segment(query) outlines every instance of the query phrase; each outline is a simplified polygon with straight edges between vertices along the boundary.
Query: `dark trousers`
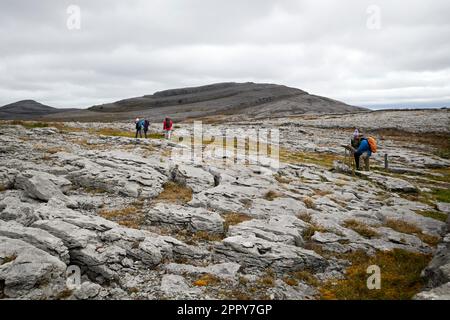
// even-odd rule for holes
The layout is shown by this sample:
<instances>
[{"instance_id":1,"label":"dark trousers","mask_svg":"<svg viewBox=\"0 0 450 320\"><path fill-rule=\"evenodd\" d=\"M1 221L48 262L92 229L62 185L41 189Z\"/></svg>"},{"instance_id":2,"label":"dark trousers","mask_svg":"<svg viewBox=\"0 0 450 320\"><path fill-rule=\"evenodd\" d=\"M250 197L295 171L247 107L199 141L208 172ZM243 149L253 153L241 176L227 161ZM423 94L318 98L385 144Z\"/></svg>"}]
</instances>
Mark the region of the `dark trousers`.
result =
<instances>
[{"instance_id":1,"label":"dark trousers","mask_svg":"<svg viewBox=\"0 0 450 320\"><path fill-rule=\"evenodd\" d=\"M146 139L147 137L148 128L144 128L144 133Z\"/></svg>"},{"instance_id":2,"label":"dark trousers","mask_svg":"<svg viewBox=\"0 0 450 320\"><path fill-rule=\"evenodd\" d=\"M362 153L355 152L354 154L356 170L360 170L360 158L362 154ZM369 158L366 154L365 165L365 170L369 170Z\"/></svg>"},{"instance_id":3,"label":"dark trousers","mask_svg":"<svg viewBox=\"0 0 450 320\"><path fill-rule=\"evenodd\" d=\"M141 129L137 129L136 132L135 138L139 137L138 136L138 132L141 139L142 137L142 130Z\"/></svg>"}]
</instances>

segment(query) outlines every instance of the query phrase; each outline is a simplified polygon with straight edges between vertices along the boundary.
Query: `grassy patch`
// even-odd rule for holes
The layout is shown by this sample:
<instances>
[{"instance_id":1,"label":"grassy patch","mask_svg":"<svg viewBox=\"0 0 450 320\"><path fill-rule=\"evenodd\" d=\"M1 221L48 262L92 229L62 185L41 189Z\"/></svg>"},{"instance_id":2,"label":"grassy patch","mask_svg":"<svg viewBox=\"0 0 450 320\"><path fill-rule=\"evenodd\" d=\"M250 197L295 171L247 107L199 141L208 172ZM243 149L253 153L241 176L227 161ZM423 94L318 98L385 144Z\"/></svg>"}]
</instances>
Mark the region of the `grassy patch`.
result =
<instances>
[{"instance_id":1,"label":"grassy patch","mask_svg":"<svg viewBox=\"0 0 450 320\"><path fill-rule=\"evenodd\" d=\"M448 215L444 213L436 211L416 211L416 213L422 215L422 216L445 222L447 221Z\"/></svg>"},{"instance_id":2,"label":"grassy patch","mask_svg":"<svg viewBox=\"0 0 450 320\"><path fill-rule=\"evenodd\" d=\"M400 220L392 219L388 219L384 224L385 226L390 228L398 232L409 234L421 233L422 231L421 229L414 225L404 221Z\"/></svg>"},{"instance_id":3,"label":"grassy patch","mask_svg":"<svg viewBox=\"0 0 450 320\"><path fill-rule=\"evenodd\" d=\"M307 223L311 223L312 218L310 214L306 212L300 212L295 216L299 219Z\"/></svg>"},{"instance_id":4,"label":"grassy patch","mask_svg":"<svg viewBox=\"0 0 450 320\"><path fill-rule=\"evenodd\" d=\"M392 219L388 219L384 224L385 226L390 228L398 232L404 233L407 234L413 234L415 235L424 242L432 246L436 246L439 242L441 238L423 233L421 229L414 225L406 222L404 221Z\"/></svg>"},{"instance_id":5,"label":"grassy patch","mask_svg":"<svg viewBox=\"0 0 450 320\"><path fill-rule=\"evenodd\" d=\"M296 164L303 163L313 164L325 167L333 167L333 162L339 158L339 156L335 154L327 153L320 153L302 152L298 152L282 149L280 147L279 156L281 161L288 163Z\"/></svg>"},{"instance_id":6,"label":"grassy patch","mask_svg":"<svg viewBox=\"0 0 450 320\"><path fill-rule=\"evenodd\" d=\"M410 299L423 288L424 280L420 275L422 270L426 267L431 259L430 255L420 254L398 249L391 251L378 252L373 256L368 256L363 252L360 251L347 255L347 259L353 264L346 270L346 279L342 280L332 280L328 281L322 286L319 289L322 299L355 300L366 300L370 299L385 300L403 300ZM367 287L367 280L370 275L367 272L367 268L372 265L376 265L380 267L381 271L381 290L369 290Z\"/></svg>"},{"instance_id":7,"label":"grassy patch","mask_svg":"<svg viewBox=\"0 0 450 320\"><path fill-rule=\"evenodd\" d=\"M197 280L193 282L193 285L202 287L205 286L212 286L217 285L221 282L220 279L215 276L211 274L204 274Z\"/></svg>"},{"instance_id":8,"label":"grassy patch","mask_svg":"<svg viewBox=\"0 0 450 320\"><path fill-rule=\"evenodd\" d=\"M279 174L275 174L277 175L274 175L275 180L279 182L279 183L286 184L290 184L288 183L292 182L292 179L288 178L287 178Z\"/></svg>"},{"instance_id":9,"label":"grassy patch","mask_svg":"<svg viewBox=\"0 0 450 320\"><path fill-rule=\"evenodd\" d=\"M272 201L277 198L281 196L281 194L275 191L269 190L271 191L269 191L264 195L264 199L269 200L267 201Z\"/></svg>"},{"instance_id":10,"label":"grassy patch","mask_svg":"<svg viewBox=\"0 0 450 320\"><path fill-rule=\"evenodd\" d=\"M360 222L353 219L349 219L351 220L346 220L344 223L344 227L345 227L352 230L356 232L362 236L369 239L374 238L379 236L379 234L374 230L370 227Z\"/></svg>"},{"instance_id":11,"label":"grassy patch","mask_svg":"<svg viewBox=\"0 0 450 320\"><path fill-rule=\"evenodd\" d=\"M317 287L319 284L319 282L315 276L308 270L301 270L303 271L298 271L293 273L293 275L295 278L296 279L314 287Z\"/></svg>"},{"instance_id":12,"label":"grassy patch","mask_svg":"<svg viewBox=\"0 0 450 320\"><path fill-rule=\"evenodd\" d=\"M269 287L273 287L275 286L276 276L273 270L271 269L266 269L265 273L257 281L260 286L268 288Z\"/></svg>"},{"instance_id":13,"label":"grassy patch","mask_svg":"<svg viewBox=\"0 0 450 320\"><path fill-rule=\"evenodd\" d=\"M450 189L436 189L433 191L433 195L434 195L436 200L440 202L445 202L450 203Z\"/></svg>"},{"instance_id":14,"label":"grassy patch","mask_svg":"<svg viewBox=\"0 0 450 320\"><path fill-rule=\"evenodd\" d=\"M188 202L192 200L192 193L193 195L192 189L186 186L179 184L175 182L169 181L163 185L164 190L160 193L156 199L158 201L172 202L174 203L183 204Z\"/></svg>"},{"instance_id":15,"label":"grassy patch","mask_svg":"<svg viewBox=\"0 0 450 320\"><path fill-rule=\"evenodd\" d=\"M306 207L310 209L316 209L316 205L313 200L314 199L312 199L308 197L307 197L303 199L303 201Z\"/></svg>"},{"instance_id":16,"label":"grassy patch","mask_svg":"<svg viewBox=\"0 0 450 320\"><path fill-rule=\"evenodd\" d=\"M73 291L73 290L67 288L57 294L55 298L57 300L61 300L69 298L72 295Z\"/></svg>"},{"instance_id":17,"label":"grassy patch","mask_svg":"<svg viewBox=\"0 0 450 320\"><path fill-rule=\"evenodd\" d=\"M223 215L224 221L224 231L225 233L228 232L229 227L233 225L236 225L245 221L248 221L252 219L252 217L242 213L227 213Z\"/></svg>"},{"instance_id":18,"label":"grassy patch","mask_svg":"<svg viewBox=\"0 0 450 320\"><path fill-rule=\"evenodd\" d=\"M302 236L303 240L308 241L310 241L315 232L321 232L323 233L328 232L330 231L320 226L314 224L310 224L312 225L302 231Z\"/></svg>"},{"instance_id":19,"label":"grassy patch","mask_svg":"<svg viewBox=\"0 0 450 320\"><path fill-rule=\"evenodd\" d=\"M138 207L134 206L131 206L120 209L112 210L107 210L103 209L98 211L98 215L106 219L117 222L119 224L130 228L139 229L143 222L143 216L140 211Z\"/></svg>"},{"instance_id":20,"label":"grassy patch","mask_svg":"<svg viewBox=\"0 0 450 320\"><path fill-rule=\"evenodd\" d=\"M49 127L49 124L44 122L25 121L19 120L14 120L8 123L11 125L20 125L27 129L38 128L42 128Z\"/></svg>"}]
</instances>

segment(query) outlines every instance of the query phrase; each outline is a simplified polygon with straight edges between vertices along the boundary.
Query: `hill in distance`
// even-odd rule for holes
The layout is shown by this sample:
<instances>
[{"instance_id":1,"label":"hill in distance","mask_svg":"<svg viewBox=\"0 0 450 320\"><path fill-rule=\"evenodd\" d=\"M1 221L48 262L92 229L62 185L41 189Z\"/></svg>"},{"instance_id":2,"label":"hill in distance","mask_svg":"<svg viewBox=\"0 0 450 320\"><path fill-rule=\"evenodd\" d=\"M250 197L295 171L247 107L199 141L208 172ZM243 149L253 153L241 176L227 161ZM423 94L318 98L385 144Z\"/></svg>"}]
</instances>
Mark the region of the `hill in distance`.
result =
<instances>
[{"instance_id":1,"label":"hill in distance","mask_svg":"<svg viewBox=\"0 0 450 320\"><path fill-rule=\"evenodd\" d=\"M23 100L17 102L6 105L0 108L0 119L9 120L31 120L40 118L40 117L58 113L72 111L77 109L60 109L52 107L45 105L33 100Z\"/></svg>"},{"instance_id":2,"label":"hill in distance","mask_svg":"<svg viewBox=\"0 0 450 320\"><path fill-rule=\"evenodd\" d=\"M272 84L244 83L229 82L213 84L204 86L174 89L157 92L151 95L126 99L101 105L96 105L84 110L70 110L56 109L64 112L55 112L41 114L42 120L56 120L67 121L71 120L88 121L108 121L133 119L137 117L145 117L153 121L161 121L166 115L178 121L195 118L222 116L231 117L263 118L280 117L308 113L341 113L367 111L367 109L348 105L342 102L327 98L310 94L302 90L281 85Z\"/></svg>"}]
</instances>

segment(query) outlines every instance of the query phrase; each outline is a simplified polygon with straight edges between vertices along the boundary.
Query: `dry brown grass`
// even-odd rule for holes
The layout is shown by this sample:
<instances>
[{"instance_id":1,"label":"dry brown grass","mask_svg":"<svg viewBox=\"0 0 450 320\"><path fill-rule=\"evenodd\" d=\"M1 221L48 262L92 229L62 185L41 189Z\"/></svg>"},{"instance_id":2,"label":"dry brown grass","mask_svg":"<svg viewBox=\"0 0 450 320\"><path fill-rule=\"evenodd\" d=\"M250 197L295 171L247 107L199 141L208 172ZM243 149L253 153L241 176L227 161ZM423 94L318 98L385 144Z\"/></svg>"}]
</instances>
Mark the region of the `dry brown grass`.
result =
<instances>
[{"instance_id":1,"label":"dry brown grass","mask_svg":"<svg viewBox=\"0 0 450 320\"><path fill-rule=\"evenodd\" d=\"M211 274L204 274L197 280L193 282L193 285L202 287L205 286L212 286L217 285L221 282L220 279L215 276Z\"/></svg>"},{"instance_id":2,"label":"dry brown grass","mask_svg":"<svg viewBox=\"0 0 450 320\"><path fill-rule=\"evenodd\" d=\"M269 201L272 201L277 198L281 196L281 194L275 191L271 190L266 193L265 192L264 199L265 199Z\"/></svg>"},{"instance_id":3,"label":"dry brown grass","mask_svg":"<svg viewBox=\"0 0 450 320\"><path fill-rule=\"evenodd\" d=\"M450 153L450 139L448 134L444 133L428 132L424 132L420 134L412 134L409 132L397 129L381 129L372 131L372 132L380 137L380 140L386 140L386 139L403 142L410 148L421 150L423 149L423 146L433 146L436 150L436 155L440 156L444 158L449 157Z\"/></svg>"},{"instance_id":4,"label":"dry brown grass","mask_svg":"<svg viewBox=\"0 0 450 320\"><path fill-rule=\"evenodd\" d=\"M295 216L299 219L307 223L311 223L312 217L309 213L305 212L300 212Z\"/></svg>"},{"instance_id":5,"label":"dry brown grass","mask_svg":"<svg viewBox=\"0 0 450 320\"><path fill-rule=\"evenodd\" d=\"M293 273L294 278L305 283L311 286L316 287L319 285L319 281L317 279L312 273L311 271L307 270L301 270L303 271L298 271Z\"/></svg>"},{"instance_id":6,"label":"dry brown grass","mask_svg":"<svg viewBox=\"0 0 450 320\"><path fill-rule=\"evenodd\" d=\"M173 203L184 204L192 200L192 196L193 192L191 188L171 181L168 181L163 186L164 190L161 192L155 200L158 201L171 202Z\"/></svg>"},{"instance_id":7,"label":"dry brown grass","mask_svg":"<svg viewBox=\"0 0 450 320\"><path fill-rule=\"evenodd\" d=\"M274 175L275 180L279 182L280 183L284 184L288 184L293 181L292 180L292 179L285 177L279 174L275 174L277 175Z\"/></svg>"},{"instance_id":8,"label":"dry brown grass","mask_svg":"<svg viewBox=\"0 0 450 320\"><path fill-rule=\"evenodd\" d=\"M346 270L346 279L342 280L331 280L326 282L319 289L322 299L355 300L370 300L374 299L381 300L409 300L418 292L423 289L424 280L421 276L421 272L428 264L431 259L430 255L420 254L398 249L391 251L382 251L378 252L373 256L369 256L364 252L360 251L345 255L345 258L351 262L351 266ZM372 265L376 265L380 267L381 271L381 290L369 290L367 287L367 268Z\"/></svg>"},{"instance_id":9,"label":"dry brown grass","mask_svg":"<svg viewBox=\"0 0 450 320\"><path fill-rule=\"evenodd\" d=\"M398 232L409 234L414 234L425 243L429 244L431 246L436 246L440 241L439 237L426 234L418 227L405 221L393 219L387 219L384 224L385 226L390 228Z\"/></svg>"},{"instance_id":10,"label":"dry brown grass","mask_svg":"<svg viewBox=\"0 0 450 320\"><path fill-rule=\"evenodd\" d=\"M72 289L65 288L67 289L65 289L57 294L55 298L57 300L61 300L69 298L72 295L73 291Z\"/></svg>"},{"instance_id":11,"label":"dry brown grass","mask_svg":"<svg viewBox=\"0 0 450 320\"><path fill-rule=\"evenodd\" d=\"M306 207L310 209L316 209L316 204L315 204L313 199L308 197L307 197L303 199L303 201Z\"/></svg>"},{"instance_id":12,"label":"dry brown grass","mask_svg":"<svg viewBox=\"0 0 450 320\"><path fill-rule=\"evenodd\" d=\"M236 225L245 221L248 221L252 219L252 217L242 213L225 213L227 214L223 214L224 222L224 232L227 233L229 229L230 226L235 225Z\"/></svg>"},{"instance_id":13,"label":"dry brown grass","mask_svg":"<svg viewBox=\"0 0 450 320\"><path fill-rule=\"evenodd\" d=\"M265 273L257 281L259 285L266 288L275 286L276 276L273 270L271 269L266 269Z\"/></svg>"},{"instance_id":14,"label":"dry brown grass","mask_svg":"<svg viewBox=\"0 0 450 320\"><path fill-rule=\"evenodd\" d=\"M326 190L314 189L315 196L316 195L321 196L325 196L333 193L332 191Z\"/></svg>"},{"instance_id":15,"label":"dry brown grass","mask_svg":"<svg viewBox=\"0 0 450 320\"><path fill-rule=\"evenodd\" d=\"M309 227L303 230L302 235L303 240L308 241L310 241L315 232L323 232L321 233L330 232L327 229L317 225L313 224L312 223Z\"/></svg>"},{"instance_id":16,"label":"dry brown grass","mask_svg":"<svg viewBox=\"0 0 450 320\"><path fill-rule=\"evenodd\" d=\"M113 210L109 210L103 209L98 211L98 215L106 219L117 222L119 224L130 228L139 229L143 223L144 218L138 207L134 206L130 206L120 209Z\"/></svg>"},{"instance_id":17,"label":"dry brown grass","mask_svg":"<svg viewBox=\"0 0 450 320\"><path fill-rule=\"evenodd\" d=\"M292 286L297 286L299 282L298 281L298 280L291 277L284 277L283 280L287 285Z\"/></svg>"},{"instance_id":18,"label":"dry brown grass","mask_svg":"<svg viewBox=\"0 0 450 320\"><path fill-rule=\"evenodd\" d=\"M369 239L374 238L379 236L379 234L374 230L370 227L360 222L353 219L349 219L351 220L346 220L343 225L343 226L356 232L362 236Z\"/></svg>"},{"instance_id":19,"label":"dry brown grass","mask_svg":"<svg viewBox=\"0 0 450 320\"><path fill-rule=\"evenodd\" d=\"M409 234L420 233L422 233L422 230L416 226L405 221L394 219L387 219L384 224L385 226L390 228L398 232Z\"/></svg>"}]
</instances>

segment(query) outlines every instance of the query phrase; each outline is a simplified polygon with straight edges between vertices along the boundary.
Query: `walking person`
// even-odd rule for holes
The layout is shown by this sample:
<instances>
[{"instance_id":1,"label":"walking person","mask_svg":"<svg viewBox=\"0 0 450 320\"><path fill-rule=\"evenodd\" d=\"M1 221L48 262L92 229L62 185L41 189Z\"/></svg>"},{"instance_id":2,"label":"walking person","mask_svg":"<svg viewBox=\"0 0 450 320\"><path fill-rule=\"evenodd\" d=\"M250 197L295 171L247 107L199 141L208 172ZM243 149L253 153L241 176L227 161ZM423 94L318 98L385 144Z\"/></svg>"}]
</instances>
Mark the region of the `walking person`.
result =
<instances>
[{"instance_id":1,"label":"walking person","mask_svg":"<svg viewBox=\"0 0 450 320\"><path fill-rule=\"evenodd\" d=\"M171 138L171 134L173 123L173 121L169 118L167 116L163 122L163 129L165 133L165 137L166 139L170 139Z\"/></svg>"},{"instance_id":2,"label":"walking person","mask_svg":"<svg viewBox=\"0 0 450 320\"><path fill-rule=\"evenodd\" d=\"M135 138L137 138L139 133L140 138L142 138L142 133L143 125L144 121L138 118L137 117L135 121L136 127L136 131Z\"/></svg>"},{"instance_id":3,"label":"walking person","mask_svg":"<svg viewBox=\"0 0 450 320\"><path fill-rule=\"evenodd\" d=\"M143 129L145 137L146 138L147 138L147 134L149 127L150 123L149 120L146 119L144 120Z\"/></svg>"}]
</instances>

